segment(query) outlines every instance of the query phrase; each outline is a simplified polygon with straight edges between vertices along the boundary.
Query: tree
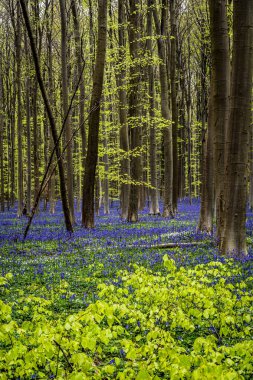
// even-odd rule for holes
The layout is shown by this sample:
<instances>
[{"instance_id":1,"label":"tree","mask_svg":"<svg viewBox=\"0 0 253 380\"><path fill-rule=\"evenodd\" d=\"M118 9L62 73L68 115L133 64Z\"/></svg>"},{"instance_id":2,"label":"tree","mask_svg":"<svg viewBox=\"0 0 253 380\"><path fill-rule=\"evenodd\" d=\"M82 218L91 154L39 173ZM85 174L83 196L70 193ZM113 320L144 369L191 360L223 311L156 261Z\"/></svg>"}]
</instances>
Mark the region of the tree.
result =
<instances>
[{"instance_id":1,"label":"tree","mask_svg":"<svg viewBox=\"0 0 253 380\"><path fill-rule=\"evenodd\" d=\"M141 160L139 150L141 145L140 122L140 106L139 102L140 80L140 68L138 63L139 51L140 47L139 42L140 15L139 2L133 0L129 0L129 45L131 61L130 69L129 98L128 123L129 127L131 156L130 163L130 171L131 181L129 198L128 215L127 220L130 222L134 222L138 221L139 190L141 175Z\"/></svg>"},{"instance_id":2,"label":"tree","mask_svg":"<svg viewBox=\"0 0 253 380\"><path fill-rule=\"evenodd\" d=\"M100 116L100 107L103 85L104 72L106 52L107 28L107 0L99 0L98 19L98 34L96 58L94 73L92 96L90 106L88 140L88 144L86 161L84 178L83 191L82 223L85 228L94 228L94 194L96 170L98 155L99 120Z\"/></svg>"},{"instance_id":3,"label":"tree","mask_svg":"<svg viewBox=\"0 0 253 380\"><path fill-rule=\"evenodd\" d=\"M68 110L68 77L67 70L68 72L67 61L67 30L66 7L66 0L59 0L60 5L61 25L61 63L62 85L62 92L63 112L63 116L62 121L66 117ZM66 141L68 144L66 157L67 159L67 180L68 200L72 224L75 220L74 215L74 201L73 178L73 156L72 152L73 148L73 143L71 139L72 133L70 119L68 116L65 121L65 125Z\"/></svg>"},{"instance_id":4,"label":"tree","mask_svg":"<svg viewBox=\"0 0 253 380\"><path fill-rule=\"evenodd\" d=\"M163 140L164 162L164 196L163 217L169 217L174 216L173 205L173 143L171 119L168 91L168 80L166 62L167 62L165 44L164 38L161 38L166 36L165 27L167 22L166 15L166 7L163 7L162 12L161 22L160 22L154 0L152 1L153 7L153 14L157 37L158 52L160 60L159 67L159 73L161 92L161 110L165 125L163 129Z\"/></svg>"},{"instance_id":5,"label":"tree","mask_svg":"<svg viewBox=\"0 0 253 380\"><path fill-rule=\"evenodd\" d=\"M149 55L150 61L148 67L148 78L149 100L149 105L150 127L150 149L149 153L150 169L150 180L152 188L150 190L150 214L156 215L160 213L159 208L158 196L157 185L157 158L156 139L155 116L155 87L154 72L153 55L152 38L153 34L152 19L152 0L148 0L147 28L147 36L149 37L147 41L147 48Z\"/></svg>"},{"instance_id":6,"label":"tree","mask_svg":"<svg viewBox=\"0 0 253 380\"><path fill-rule=\"evenodd\" d=\"M211 80L213 88L212 97L213 106L212 120L214 131L214 181L216 205L217 237L220 239L223 227L224 193L224 162L225 138L228 118L229 102L229 78L230 74L229 53L228 25L227 20L226 0L209 0L210 18L211 55L212 72L211 75Z\"/></svg>"},{"instance_id":7,"label":"tree","mask_svg":"<svg viewBox=\"0 0 253 380\"><path fill-rule=\"evenodd\" d=\"M20 9L20 5L18 2L17 7L17 16L15 34L15 39L16 61L16 69L17 91L17 115L18 137L18 216L22 215L24 204L23 172L23 156L22 139L23 135L22 116L22 109L21 86L21 58L22 60L21 53L21 30Z\"/></svg>"},{"instance_id":8,"label":"tree","mask_svg":"<svg viewBox=\"0 0 253 380\"><path fill-rule=\"evenodd\" d=\"M126 56L126 41L125 24L126 20L125 13L124 0L118 0L118 29L119 51L119 56L118 60L119 66L119 71L116 75L119 99L119 121L121 126L120 129L120 147L126 155L129 150L129 134L127 122L127 95L125 87L126 85L126 66L125 62ZM120 172L121 170L122 181L120 193L121 209L121 217L125 220L127 217L129 201L129 193L130 187L128 183L130 176L130 165L128 157L123 157L121 161Z\"/></svg>"},{"instance_id":9,"label":"tree","mask_svg":"<svg viewBox=\"0 0 253 380\"><path fill-rule=\"evenodd\" d=\"M171 33L170 37L171 41L170 45L171 49L170 60L170 70L171 92L171 102L172 120L173 150L173 213L177 213L178 189L178 148L177 144L178 130L178 115L177 102L176 69L176 57L177 35L177 21L176 4L176 0L170 0L170 15Z\"/></svg>"},{"instance_id":10,"label":"tree","mask_svg":"<svg viewBox=\"0 0 253 380\"><path fill-rule=\"evenodd\" d=\"M60 185L61 197L64 215L65 219L66 230L73 233L73 229L68 204L66 188L63 163L61 151L59 146L59 142L55 120L53 116L51 108L45 88L41 73L38 57L34 40L30 23L30 21L24 0L20 0L20 3L30 43L34 64L37 78L47 113L51 129L52 136L54 141L54 146L57 158L58 167L60 180ZM36 210L36 207L33 207L33 214Z\"/></svg>"},{"instance_id":11,"label":"tree","mask_svg":"<svg viewBox=\"0 0 253 380\"><path fill-rule=\"evenodd\" d=\"M253 2L249 0L242 1L238 0L234 0L233 27L233 47L232 64L231 87L228 127L226 143L225 170L225 198L224 229L222 233L221 250L224 254L233 252L238 255L243 254L247 254L245 225L246 219L247 185L248 180L247 171L249 151L249 140L251 129L251 106L253 63Z\"/></svg>"}]
</instances>

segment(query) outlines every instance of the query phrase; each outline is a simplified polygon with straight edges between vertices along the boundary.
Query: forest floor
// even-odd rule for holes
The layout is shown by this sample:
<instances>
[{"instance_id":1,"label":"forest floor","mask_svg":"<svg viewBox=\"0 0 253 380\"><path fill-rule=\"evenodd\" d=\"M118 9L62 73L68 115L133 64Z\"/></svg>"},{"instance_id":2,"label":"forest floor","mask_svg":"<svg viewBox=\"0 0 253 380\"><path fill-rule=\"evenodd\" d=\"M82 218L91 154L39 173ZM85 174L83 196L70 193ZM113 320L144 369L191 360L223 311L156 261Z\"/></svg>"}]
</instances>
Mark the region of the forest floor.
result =
<instances>
[{"instance_id":1,"label":"forest floor","mask_svg":"<svg viewBox=\"0 0 253 380\"><path fill-rule=\"evenodd\" d=\"M187 200L180 202L177 216L171 220L148 215L148 208L142 212L138 223L130 224L120 219L117 204L112 207L110 215L102 214L96 218L96 229L87 231L81 227L80 214L78 212L74 235L70 236L65 232L62 215L59 206L53 216L43 210L36 216L26 241L22 243L22 235L27 221L26 217L17 219L15 209L0 214L0 286L1 303L0 320L0 379L120 379L248 379L253 379L253 266L252 233L253 215L248 212L247 225L247 237L249 248L249 256L243 260L221 257L211 236L196 232L200 204L196 199L191 206ZM158 250L152 246L164 243L183 243L203 240L203 245Z\"/></svg>"}]
</instances>

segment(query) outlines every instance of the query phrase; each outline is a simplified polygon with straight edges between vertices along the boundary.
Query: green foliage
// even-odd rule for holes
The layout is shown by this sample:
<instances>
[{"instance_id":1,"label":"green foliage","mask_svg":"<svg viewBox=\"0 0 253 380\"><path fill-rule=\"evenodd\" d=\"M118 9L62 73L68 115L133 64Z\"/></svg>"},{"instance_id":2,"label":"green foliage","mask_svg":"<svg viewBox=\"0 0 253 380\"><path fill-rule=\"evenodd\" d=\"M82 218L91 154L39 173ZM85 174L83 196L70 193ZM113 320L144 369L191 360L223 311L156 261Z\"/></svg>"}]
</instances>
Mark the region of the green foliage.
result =
<instances>
[{"instance_id":1,"label":"green foliage","mask_svg":"<svg viewBox=\"0 0 253 380\"><path fill-rule=\"evenodd\" d=\"M252 311L252 293L247 290L251 278L232 284L224 279L240 275L240 270L235 268L231 259L224 264L214 262L198 265L194 269L176 268L175 262L164 255L164 269L155 274L145 268L134 265L133 272L123 271L119 273L122 280L119 286L102 283L98 284L99 298L85 309L66 317L64 314L54 314L51 309L53 300L33 296L23 297L22 293L15 303L0 302L0 379L27 379L34 378L47 379L53 375L58 379L79 379L223 379L250 379L253 372ZM0 278L2 286L13 278L9 275ZM59 290L66 291L68 285L66 281L62 281Z\"/></svg>"}]
</instances>

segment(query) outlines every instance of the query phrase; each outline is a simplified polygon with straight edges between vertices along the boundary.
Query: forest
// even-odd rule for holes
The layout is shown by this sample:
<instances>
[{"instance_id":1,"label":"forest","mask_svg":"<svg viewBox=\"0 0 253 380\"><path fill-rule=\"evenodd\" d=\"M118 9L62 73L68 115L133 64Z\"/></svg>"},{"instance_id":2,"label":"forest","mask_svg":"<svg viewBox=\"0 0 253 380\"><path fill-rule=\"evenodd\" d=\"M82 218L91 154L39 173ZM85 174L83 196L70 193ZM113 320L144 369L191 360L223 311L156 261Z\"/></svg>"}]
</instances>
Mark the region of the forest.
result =
<instances>
[{"instance_id":1,"label":"forest","mask_svg":"<svg viewBox=\"0 0 253 380\"><path fill-rule=\"evenodd\" d=\"M126 380L187 380L251 380L253 376L253 104L253 0L0 0L0 380L56 379L61 380L109 379Z\"/></svg>"}]
</instances>

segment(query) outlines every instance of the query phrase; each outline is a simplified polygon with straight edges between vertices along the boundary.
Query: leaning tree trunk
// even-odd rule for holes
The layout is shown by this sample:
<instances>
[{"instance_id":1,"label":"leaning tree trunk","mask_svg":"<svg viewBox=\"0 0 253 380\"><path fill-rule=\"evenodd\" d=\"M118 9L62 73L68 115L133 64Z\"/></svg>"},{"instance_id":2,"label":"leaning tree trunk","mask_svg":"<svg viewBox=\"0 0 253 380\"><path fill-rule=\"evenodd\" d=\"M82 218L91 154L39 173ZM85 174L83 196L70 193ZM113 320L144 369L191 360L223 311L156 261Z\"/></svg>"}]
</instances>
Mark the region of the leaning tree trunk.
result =
<instances>
[{"instance_id":1,"label":"leaning tree trunk","mask_svg":"<svg viewBox=\"0 0 253 380\"><path fill-rule=\"evenodd\" d=\"M140 84L140 68L137 59L139 56L139 19L140 17L138 4L133 0L129 0L130 5L129 16L129 44L131 60L130 73L130 83L129 106L129 111L128 116L130 132L130 148L132 152L130 162L130 170L131 180L129 200L128 215L127 221L134 222L138 221L139 190L139 188L141 177L141 159L139 150L141 145L140 122L139 88Z\"/></svg>"},{"instance_id":2,"label":"leaning tree trunk","mask_svg":"<svg viewBox=\"0 0 253 380\"><path fill-rule=\"evenodd\" d=\"M164 200L163 217L169 217L174 216L173 205L173 148L172 129L172 125L167 125L169 126L164 126L163 131L164 155ZM158 48L158 52L160 60L159 68L159 72L161 91L161 108L162 116L166 123L170 124L171 118L169 105L168 86L168 81L166 63L166 53L164 40L161 36L161 27L156 7L154 5L153 10L153 15L156 29L156 33L159 37L157 39ZM152 4L155 5L155 1L152 0Z\"/></svg>"},{"instance_id":3,"label":"leaning tree trunk","mask_svg":"<svg viewBox=\"0 0 253 380\"><path fill-rule=\"evenodd\" d=\"M233 31L233 52L232 61L231 94L229 112L229 120L226 145L227 149L225 157L226 168L225 189L225 207L224 230L222 234L222 242L221 249L224 254L233 252L238 255L243 254L247 254L245 225L246 219L247 185L247 175L249 144L249 140L251 125L251 106L253 63L253 4L252 0L234 0Z\"/></svg>"},{"instance_id":4,"label":"leaning tree trunk","mask_svg":"<svg viewBox=\"0 0 253 380\"><path fill-rule=\"evenodd\" d=\"M65 118L68 113L68 77L67 73L68 69L67 64L67 30L66 7L66 0L59 0L60 5L61 25L61 64L62 86L63 115L63 120L65 119L66 142L68 143L66 155L67 163L67 180L68 200L72 223L75 221L74 212L74 200L73 177L73 149L72 134L72 130L70 122L70 117Z\"/></svg>"},{"instance_id":5,"label":"leaning tree trunk","mask_svg":"<svg viewBox=\"0 0 253 380\"><path fill-rule=\"evenodd\" d=\"M22 10L24 19L30 42L32 54L34 62L35 70L38 82L48 117L54 142L57 159L60 181L60 187L61 197L64 215L65 219L65 223L67 231L73 232L73 229L68 204L66 188L64 174L64 169L62 157L60 148L58 143L58 139L57 130L54 117L53 116L51 108L45 88L41 73L38 56L33 36L29 18L26 7L25 0L20 0Z\"/></svg>"},{"instance_id":6,"label":"leaning tree trunk","mask_svg":"<svg viewBox=\"0 0 253 380\"><path fill-rule=\"evenodd\" d=\"M211 53L212 67L212 73L211 80L213 84L213 112L214 138L214 157L215 167L214 176L216 204L217 238L220 239L223 226L224 199L224 160L225 140L226 128L228 119L229 99L229 77L230 73L229 54L229 48L228 29L226 9L227 7L227 0L209 0L210 18Z\"/></svg>"},{"instance_id":7,"label":"leaning tree trunk","mask_svg":"<svg viewBox=\"0 0 253 380\"><path fill-rule=\"evenodd\" d=\"M120 171L121 179L120 194L121 212L121 216L123 219L127 219L129 200L129 193L130 187L128 183L130 176L130 165L129 160L126 156L129 149L128 124L127 126L127 95L125 87L126 75L126 68L123 66L125 65L126 53L125 18L124 0L118 0L118 28L119 50L119 72L117 76L117 82L119 101L119 111L120 133L120 147L123 151L124 156L121 161Z\"/></svg>"},{"instance_id":8,"label":"leaning tree trunk","mask_svg":"<svg viewBox=\"0 0 253 380\"><path fill-rule=\"evenodd\" d=\"M99 123L100 111L100 103L102 94L104 73L106 50L107 24L107 0L99 0L98 21L98 33L97 50L95 67L94 71L93 88L90 107L89 122L88 145L84 177L83 196L82 223L85 228L94 228L94 197L95 179L98 156Z\"/></svg>"}]
</instances>

